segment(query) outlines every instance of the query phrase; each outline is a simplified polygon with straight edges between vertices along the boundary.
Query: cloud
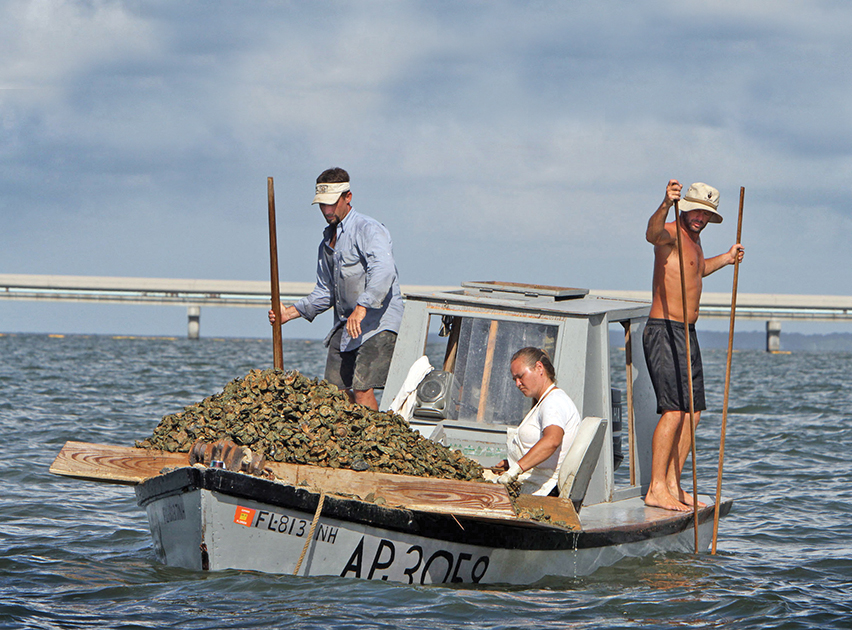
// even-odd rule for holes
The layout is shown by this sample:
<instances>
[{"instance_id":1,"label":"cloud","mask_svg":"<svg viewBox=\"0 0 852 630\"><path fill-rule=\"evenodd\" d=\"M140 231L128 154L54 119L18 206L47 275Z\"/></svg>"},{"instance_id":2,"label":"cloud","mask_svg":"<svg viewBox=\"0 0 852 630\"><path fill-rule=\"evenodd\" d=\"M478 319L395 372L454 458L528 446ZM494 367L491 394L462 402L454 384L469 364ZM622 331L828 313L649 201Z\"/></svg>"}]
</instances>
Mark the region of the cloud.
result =
<instances>
[{"instance_id":1,"label":"cloud","mask_svg":"<svg viewBox=\"0 0 852 630\"><path fill-rule=\"evenodd\" d=\"M114 56L150 54L152 33L145 23L129 13L121 2L75 2L60 0L9 0L0 7L3 56L7 61L0 70L0 84L5 88L60 88L74 82L76 78L93 66L101 65Z\"/></svg>"},{"instance_id":2,"label":"cloud","mask_svg":"<svg viewBox=\"0 0 852 630\"><path fill-rule=\"evenodd\" d=\"M846 2L731 1L555 3L551 2L310 2L240 3L11 0L0 5L0 202L0 269L10 272L260 279L266 277L265 244L266 177L274 175L285 273L295 280L310 280L322 221L309 204L315 175L330 165L342 165L352 172L355 207L384 221L391 230L404 283L449 283L475 277L611 288L643 288L649 280L650 251L642 235L669 177L707 181L721 190L726 222L703 237L708 254L722 251L732 242L739 186L746 186L749 262L740 277L746 291L843 292L852 282L852 255L842 242L850 227L850 87L847 80L852 12Z\"/></svg>"}]
</instances>

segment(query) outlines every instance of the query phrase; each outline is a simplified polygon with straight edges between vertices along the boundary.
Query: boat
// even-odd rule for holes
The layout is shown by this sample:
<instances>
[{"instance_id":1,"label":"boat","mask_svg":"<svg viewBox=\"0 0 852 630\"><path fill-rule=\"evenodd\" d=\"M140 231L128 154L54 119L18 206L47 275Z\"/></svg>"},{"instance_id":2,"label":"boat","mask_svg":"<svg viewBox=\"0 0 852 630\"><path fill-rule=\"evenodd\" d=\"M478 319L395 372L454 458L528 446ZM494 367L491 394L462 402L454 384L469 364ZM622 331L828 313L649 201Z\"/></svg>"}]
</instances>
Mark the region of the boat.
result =
<instances>
[{"instance_id":1,"label":"boat","mask_svg":"<svg viewBox=\"0 0 852 630\"><path fill-rule=\"evenodd\" d=\"M712 536L716 498L698 495L708 506L684 514L646 506L642 498L650 480L651 440L657 419L655 398L641 351L633 353L633 339L639 339L650 309L648 302L596 296L583 289L500 282L466 282L457 289L406 295L405 310L380 408L400 412L422 436L458 450L487 467L505 457L507 431L518 424L532 404L517 391L508 368L511 355L522 346L543 347L553 359L558 384L572 398L583 416L580 430L559 471L559 496L510 496L503 485L270 462L271 476L258 476L214 465L189 464L187 454L68 442L50 468L55 474L134 485L139 506L146 510L157 556L166 565L201 571L233 569L303 576L333 576L414 584L531 584L552 576L578 577L627 558L673 551L688 552L707 551ZM613 369L625 369L626 431L621 431L622 393L611 386ZM625 365L611 366L610 338L623 332ZM425 358L426 343L439 339L440 355ZM733 500L721 499L718 516L728 515ZM626 458L622 454L621 433L626 433Z\"/></svg>"}]
</instances>

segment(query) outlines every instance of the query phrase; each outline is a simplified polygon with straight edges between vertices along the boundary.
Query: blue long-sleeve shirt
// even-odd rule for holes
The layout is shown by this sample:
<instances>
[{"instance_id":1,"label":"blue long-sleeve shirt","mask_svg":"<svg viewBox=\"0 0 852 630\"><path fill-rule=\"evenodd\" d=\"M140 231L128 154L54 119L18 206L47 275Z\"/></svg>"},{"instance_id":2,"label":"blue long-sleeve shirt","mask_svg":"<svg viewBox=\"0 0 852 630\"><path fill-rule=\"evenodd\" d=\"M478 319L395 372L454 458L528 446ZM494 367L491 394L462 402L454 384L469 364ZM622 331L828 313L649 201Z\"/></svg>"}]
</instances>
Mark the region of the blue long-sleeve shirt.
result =
<instances>
[{"instance_id":1,"label":"blue long-sleeve shirt","mask_svg":"<svg viewBox=\"0 0 852 630\"><path fill-rule=\"evenodd\" d=\"M351 209L343 220L335 226L326 227L319 247L316 285L311 294L293 304L300 315L309 321L330 308L334 308L334 324L326 340L326 345L338 327L343 326L357 305L365 306L367 313L361 324L362 335L355 339L351 338L345 328L341 337L341 351L354 350L371 337L384 330L398 332L402 317L403 305L396 266L393 257L391 235L381 222ZM336 243L334 248L330 247L331 238L336 228Z\"/></svg>"}]
</instances>

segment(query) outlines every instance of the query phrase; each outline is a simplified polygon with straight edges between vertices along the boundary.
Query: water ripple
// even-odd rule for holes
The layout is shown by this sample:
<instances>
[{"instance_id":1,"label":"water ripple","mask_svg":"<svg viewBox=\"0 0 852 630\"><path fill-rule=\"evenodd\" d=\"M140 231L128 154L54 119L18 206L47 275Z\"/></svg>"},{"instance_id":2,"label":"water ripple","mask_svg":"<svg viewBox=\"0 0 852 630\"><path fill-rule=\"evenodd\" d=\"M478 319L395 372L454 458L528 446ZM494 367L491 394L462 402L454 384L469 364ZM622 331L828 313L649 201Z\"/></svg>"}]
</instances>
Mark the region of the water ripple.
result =
<instances>
[{"instance_id":1,"label":"water ripple","mask_svg":"<svg viewBox=\"0 0 852 630\"><path fill-rule=\"evenodd\" d=\"M231 380L272 363L270 343L253 340L114 339L94 336L57 339L34 335L0 336L0 474L3 526L0 530L0 628L419 628L763 628L846 628L852 615L852 547L848 526L852 519L852 412L848 375L852 370L852 355L737 353L733 366L726 443L724 494L737 498L732 513L721 523L718 555L667 554L627 560L580 579L550 578L526 587L414 587L332 578L305 579L234 571L200 573L164 567L155 558L147 522L129 487L80 482L51 475L46 470L66 439L126 444L148 436L161 417L220 390ZM700 487L715 485L726 356L711 350L705 356L709 403L697 432ZM288 341L285 347L285 364L317 377L323 370L325 350L319 342Z\"/></svg>"}]
</instances>

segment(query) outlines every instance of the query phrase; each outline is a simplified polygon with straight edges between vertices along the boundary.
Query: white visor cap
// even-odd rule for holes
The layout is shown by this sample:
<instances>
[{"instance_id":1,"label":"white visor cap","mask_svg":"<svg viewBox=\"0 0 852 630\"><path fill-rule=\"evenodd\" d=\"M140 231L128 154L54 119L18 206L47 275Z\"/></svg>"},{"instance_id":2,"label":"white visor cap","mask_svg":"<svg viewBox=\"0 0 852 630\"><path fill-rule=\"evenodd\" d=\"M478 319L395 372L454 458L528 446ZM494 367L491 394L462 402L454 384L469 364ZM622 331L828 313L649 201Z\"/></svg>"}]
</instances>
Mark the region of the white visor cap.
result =
<instances>
[{"instance_id":1,"label":"white visor cap","mask_svg":"<svg viewBox=\"0 0 852 630\"><path fill-rule=\"evenodd\" d=\"M350 191L350 182L341 182L339 183L316 183L316 193L314 198L312 204L321 204L330 205L336 203L341 194Z\"/></svg>"}]
</instances>

